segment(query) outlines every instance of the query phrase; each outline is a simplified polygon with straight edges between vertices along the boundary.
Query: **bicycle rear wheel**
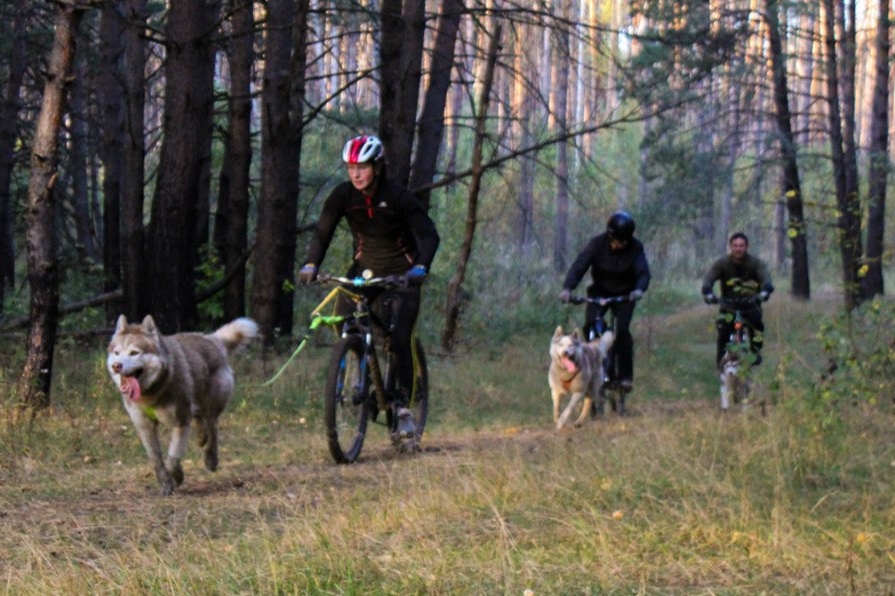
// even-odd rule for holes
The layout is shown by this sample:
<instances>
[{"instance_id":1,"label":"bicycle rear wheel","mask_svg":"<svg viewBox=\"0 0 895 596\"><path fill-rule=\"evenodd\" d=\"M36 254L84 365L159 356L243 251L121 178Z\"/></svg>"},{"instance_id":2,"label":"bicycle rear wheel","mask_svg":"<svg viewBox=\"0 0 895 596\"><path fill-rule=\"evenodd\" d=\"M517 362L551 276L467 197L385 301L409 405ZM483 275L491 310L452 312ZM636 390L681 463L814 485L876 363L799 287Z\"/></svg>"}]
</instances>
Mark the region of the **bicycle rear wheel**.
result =
<instances>
[{"instance_id":1,"label":"bicycle rear wheel","mask_svg":"<svg viewBox=\"0 0 895 596\"><path fill-rule=\"evenodd\" d=\"M337 343L332 352L325 392L325 408L324 417L330 452L336 462L342 464L355 462L362 449L370 413L369 404L369 376L364 359L364 347L362 338L356 335L350 335Z\"/></svg>"}]
</instances>

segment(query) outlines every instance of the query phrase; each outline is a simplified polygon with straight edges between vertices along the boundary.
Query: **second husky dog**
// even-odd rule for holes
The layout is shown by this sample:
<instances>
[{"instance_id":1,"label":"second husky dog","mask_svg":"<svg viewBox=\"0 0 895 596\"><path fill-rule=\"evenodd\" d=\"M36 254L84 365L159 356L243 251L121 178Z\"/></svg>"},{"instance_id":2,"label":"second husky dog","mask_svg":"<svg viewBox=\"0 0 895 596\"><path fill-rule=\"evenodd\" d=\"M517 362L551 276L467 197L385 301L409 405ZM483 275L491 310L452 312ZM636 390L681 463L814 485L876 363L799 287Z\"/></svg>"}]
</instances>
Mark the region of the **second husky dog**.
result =
<instances>
[{"instance_id":1,"label":"second husky dog","mask_svg":"<svg viewBox=\"0 0 895 596\"><path fill-rule=\"evenodd\" d=\"M218 418L225 408L234 388L234 374L228 362L229 353L250 341L258 332L257 324L249 318L239 318L223 326L212 334L187 333L165 336L159 332L151 316L146 316L140 324L129 324L125 316L120 315L108 348L107 364L108 372L121 392L123 403L152 464L163 495L169 495L184 481L181 461L187 446L191 423L195 427L200 445L204 448L204 462L207 469L214 471L218 465ZM158 428L160 421L172 430L167 457L162 456Z\"/></svg>"},{"instance_id":2,"label":"second husky dog","mask_svg":"<svg viewBox=\"0 0 895 596\"><path fill-rule=\"evenodd\" d=\"M748 354L741 357L730 351L726 351L723 356L719 368L719 373L722 411L728 411L731 401L736 404L740 404L745 408L748 402L750 387L748 376L750 365Z\"/></svg>"},{"instance_id":3,"label":"second husky dog","mask_svg":"<svg viewBox=\"0 0 895 596\"><path fill-rule=\"evenodd\" d=\"M612 332L606 332L601 337L589 342L583 341L577 329L570 333L564 332L562 326L558 326L551 340L549 352L551 361L548 376L553 406L553 418L559 430L566 424L576 405L583 399L581 410L575 424L580 425L590 413L593 399L597 396L605 376L603 368L603 363L615 338ZM560 415L561 398L567 394L571 395L570 401Z\"/></svg>"}]
</instances>

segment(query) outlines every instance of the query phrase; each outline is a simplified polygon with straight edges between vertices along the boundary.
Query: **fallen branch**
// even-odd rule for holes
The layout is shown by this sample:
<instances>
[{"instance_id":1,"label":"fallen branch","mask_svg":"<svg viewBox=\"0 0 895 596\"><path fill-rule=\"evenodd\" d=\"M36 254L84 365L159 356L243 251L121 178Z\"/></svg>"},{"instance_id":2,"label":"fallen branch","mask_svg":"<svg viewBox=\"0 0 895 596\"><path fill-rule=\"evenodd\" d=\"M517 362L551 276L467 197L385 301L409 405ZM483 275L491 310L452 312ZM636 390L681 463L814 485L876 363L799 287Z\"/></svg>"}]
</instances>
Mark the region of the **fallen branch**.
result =
<instances>
[{"instance_id":1,"label":"fallen branch","mask_svg":"<svg viewBox=\"0 0 895 596\"><path fill-rule=\"evenodd\" d=\"M83 309L108 303L116 300L120 300L123 296L123 290L119 289L104 293L82 301L76 302L60 307L59 312L59 317L69 314L83 310ZM0 333L23 328L28 326L31 317L26 315L12 319L0 328Z\"/></svg>"}]
</instances>

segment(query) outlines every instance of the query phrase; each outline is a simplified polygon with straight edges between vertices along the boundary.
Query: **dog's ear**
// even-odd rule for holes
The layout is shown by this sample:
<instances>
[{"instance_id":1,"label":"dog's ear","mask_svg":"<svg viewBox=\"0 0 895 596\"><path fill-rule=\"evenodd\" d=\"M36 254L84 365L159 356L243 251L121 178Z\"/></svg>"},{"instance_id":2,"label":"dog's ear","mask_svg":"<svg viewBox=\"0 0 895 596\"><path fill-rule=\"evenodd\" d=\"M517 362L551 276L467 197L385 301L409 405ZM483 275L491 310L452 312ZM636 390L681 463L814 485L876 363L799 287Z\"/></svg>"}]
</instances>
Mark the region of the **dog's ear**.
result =
<instances>
[{"instance_id":1,"label":"dog's ear","mask_svg":"<svg viewBox=\"0 0 895 596\"><path fill-rule=\"evenodd\" d=\"M581 335L581 333L579 329L577 328L575 328L571 334L573 338L578 339L580 339Z\"/></svg>"},{"instance_id":2,"label":"dog's ear","mask_svg":"<svg viewBox=\"0 0 895 596\"><path fill-rule=\"evenodd\" d=\"M554 338L561 337L564 333L563 328L561 325L556 328L554 335Z\"/></svg>"},{"instance_id":3,"label":"dog's ear","mask_svg":"<svg viewBox=\"0 0 895 596\"><path fill-rule=\"evenodd\" d=\"M153 334L157 333L157 329L154 320L151 315L146 315L142 321L141 326L145 332L149 334Z\"/></svg>"},{"instance_id":4,"label":"dog's ear","mask_svg":"<svg viewBox=\"0 0 895 596\"><path fill-rule=\"evenodd\" d=\"M123 331L126 327L128 323L125 315L121 314L118 318L116 323L116 327L115 329L116 333Z\"/></svg>"}]
</instances>

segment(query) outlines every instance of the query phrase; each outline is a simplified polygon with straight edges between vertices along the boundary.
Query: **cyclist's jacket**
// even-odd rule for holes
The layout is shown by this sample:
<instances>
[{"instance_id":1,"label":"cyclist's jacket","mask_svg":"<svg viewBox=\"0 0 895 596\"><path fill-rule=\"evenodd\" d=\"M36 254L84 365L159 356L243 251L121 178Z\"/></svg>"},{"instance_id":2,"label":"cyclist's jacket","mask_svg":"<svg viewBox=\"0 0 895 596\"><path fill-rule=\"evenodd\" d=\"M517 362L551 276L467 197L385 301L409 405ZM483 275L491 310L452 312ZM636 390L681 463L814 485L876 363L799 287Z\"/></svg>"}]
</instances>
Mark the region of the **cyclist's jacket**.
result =
<instances>
[{"instance_id":1,"label":"cyclist's jacket","mask_svg":"<svg viewBox=\"0 0 895 596\"><path fill-rule=\"evenodd\" d=\"M643 245L634 237L620 250L614 251L610 248L608 234L604 232L592 238L570 267L563 284L564 289L572 290L576 287L590 267L592 284L587 287L587 294L591 297L611 297L625 295L636 289L646 292L650 281L650 272Z\"/></svg>"},{"instance_id":2,"label":"cyclist's jacket","mask_svg":"<svg viewBox=\"0 0 895 596\"><path fill-rule=\"evenodd\" d=\"M320 266L340 220L344 217L352 233L355 269L371 269L376 276L405 274L412 266L419 264L429 268L439 245L440 239L434 224L414 194L402 186L390 180L379 180L374 196L369 197L360 192L348 181L339 184L325 201L315 233L310 242L306 262Z\"/></svg>"},{"instance_id":3,"label":"cyclist's jacket","mask_svg":"<svg viewBox=\"0 0 895 596\"><path fill-rule=\"evenodd\" d=\"M769 294L774 290L770 274L766 265L762 260L747 253L741 262L735 262L729 254L714 261L702 282L702 294L705 295L713 292L714 282L720 281L721 296L728 299L749 298L763 291Z\"/></svg>"}]
</instances>

